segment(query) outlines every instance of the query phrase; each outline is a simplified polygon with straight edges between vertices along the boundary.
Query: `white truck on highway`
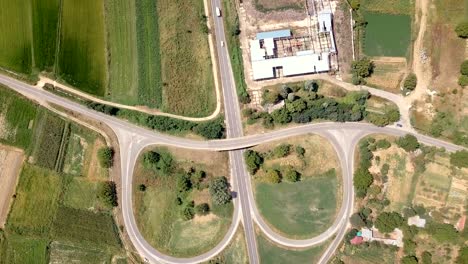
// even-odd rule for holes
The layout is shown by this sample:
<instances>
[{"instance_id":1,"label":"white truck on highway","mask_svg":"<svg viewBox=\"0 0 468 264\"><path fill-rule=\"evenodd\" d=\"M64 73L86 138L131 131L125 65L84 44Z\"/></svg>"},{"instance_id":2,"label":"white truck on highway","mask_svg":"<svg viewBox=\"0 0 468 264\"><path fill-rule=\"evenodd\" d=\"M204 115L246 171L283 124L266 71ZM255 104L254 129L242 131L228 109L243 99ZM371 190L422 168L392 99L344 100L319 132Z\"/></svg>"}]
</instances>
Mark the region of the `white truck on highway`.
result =
<instances>
[{"instance_id":1,"label":"white truck on highway","mask_svg":"<svg viewBox=\"0 0 468 264\"><path fill-rule=\"evenodd\" d=\"M221 11L219 7L216 7L216 15L217 17L221 17Z\"/></svg>"}]
</instances>

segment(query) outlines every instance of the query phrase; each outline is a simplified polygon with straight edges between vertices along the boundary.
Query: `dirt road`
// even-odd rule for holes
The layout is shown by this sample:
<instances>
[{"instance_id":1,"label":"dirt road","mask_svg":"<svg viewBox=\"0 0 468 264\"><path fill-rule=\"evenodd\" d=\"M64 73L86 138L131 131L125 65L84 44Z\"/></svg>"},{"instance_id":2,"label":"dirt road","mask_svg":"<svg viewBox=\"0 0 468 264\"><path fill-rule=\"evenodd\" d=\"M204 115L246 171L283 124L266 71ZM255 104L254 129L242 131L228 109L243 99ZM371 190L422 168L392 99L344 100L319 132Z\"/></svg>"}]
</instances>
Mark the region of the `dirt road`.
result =
<instances>
[{"instance_id":1,"label":"dirt road","mask_svg":"<svg viewBox=\"0 0 468 264\"><path fill-rule=\"evenodd\" d=\"M0 145L0 228L4 228L5 223L7 219L8 214L13 195L15 191L18 180L19 173L21 169L22 164L24 160L24 156L23 151L15 148Z\"/></svg>"}]
</instances>

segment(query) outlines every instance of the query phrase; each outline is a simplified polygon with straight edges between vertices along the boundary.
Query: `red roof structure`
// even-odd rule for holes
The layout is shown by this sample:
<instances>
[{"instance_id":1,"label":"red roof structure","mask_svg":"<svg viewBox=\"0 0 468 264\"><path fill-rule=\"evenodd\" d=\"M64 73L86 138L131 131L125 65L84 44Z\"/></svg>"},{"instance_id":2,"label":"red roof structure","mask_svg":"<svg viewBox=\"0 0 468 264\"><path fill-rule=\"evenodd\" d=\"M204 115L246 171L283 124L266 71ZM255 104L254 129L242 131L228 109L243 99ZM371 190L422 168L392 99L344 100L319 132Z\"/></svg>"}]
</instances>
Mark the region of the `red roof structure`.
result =
<instances>
[{"instance_id":1,"label":"red roof structure","mask_svg":"<svg viewBox=\"0 0 468 264\"><path fill-rule=\"evenodd\" d=\"M350 239L350 243L354 245L358 245L363 243L363 237L357 236L355 236L351 241Z\"/></svg>"}]
</instances>

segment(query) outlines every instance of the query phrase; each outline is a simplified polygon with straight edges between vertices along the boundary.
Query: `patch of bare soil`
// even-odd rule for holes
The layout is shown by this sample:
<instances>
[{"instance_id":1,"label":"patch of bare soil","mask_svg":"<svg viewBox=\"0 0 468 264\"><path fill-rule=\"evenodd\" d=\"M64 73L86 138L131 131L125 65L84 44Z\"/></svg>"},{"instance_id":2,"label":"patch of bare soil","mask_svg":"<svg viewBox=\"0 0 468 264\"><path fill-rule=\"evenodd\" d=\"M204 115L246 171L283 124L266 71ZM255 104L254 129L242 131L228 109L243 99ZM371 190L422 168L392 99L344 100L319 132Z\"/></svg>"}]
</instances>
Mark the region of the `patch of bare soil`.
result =
<instances>
[{"instance_id":1,"label":"patch of bare soil","mask_svg":"<svg viewBox=\"0 0 468 264\"><path fill-rule=\"evenodd\" d=\"M105 143L98 139L94 142L94 143L92 147L92 151L90 155L90 159L88 169L86 175L91 181L99 181L106 180L107 178L107 174L102 172L104 169L100 166L98 158L98 154L97 154L99 149L106 146Z\"/></svg>"},{"instance_id":2,"label":"patch of bare soil","mask_svg":"<svg viewBox=\"0 0 468 264\"><path fill-rule=\"evenodd\" d=\"M345 76L350 74L350 69L351 63L353 59L352 40L352 36L351 15L346 1L340 1L337 6L333 19L334 23L334 34L337 48L338 52L338 60L339 70L340 74Z\"/></svg>"},{"instance_id":3,"label":"patch of bare soil","mask_svg":"<svg viewBox=\"0 0 468 264\"><path fill-rule=\"evenodd\" d=\"M195 215L192 221L195 223L205 223L209 222L218 218L219 217L214 214L210 213L211 214L203 215L205 216Z\"/></svg>"},{"instance_id":4,"label":"patch of bare soil","mask_svg":"<svg viewBox=\"0 0 468 264\"><path fill-rule=\"evenodd\" d=\"M24 158L24 154L22 150L6 146L0 145L0 228L3 228L7 218L13 194L15 193L16 186L18 181L18 178Z\"/></svg>"},{"instance_id":5,"label":"patch of bare soil","mask_svg":"<svg viewBox=\"0 0 468 264\"><path fill-rule=\"evenodd\" d=\"M260 4L267 8L275 8L279 9L276 11L260 12L255 6L255 0L246 0L242 2L248 17L260 23L275 22L284 22L302 20L306 18L305 10L300 10L290 9L280 10L281 6L290 5L296 2L302 2L304 1L292 0L258 0Z\"/></svg>"}]
</instances>

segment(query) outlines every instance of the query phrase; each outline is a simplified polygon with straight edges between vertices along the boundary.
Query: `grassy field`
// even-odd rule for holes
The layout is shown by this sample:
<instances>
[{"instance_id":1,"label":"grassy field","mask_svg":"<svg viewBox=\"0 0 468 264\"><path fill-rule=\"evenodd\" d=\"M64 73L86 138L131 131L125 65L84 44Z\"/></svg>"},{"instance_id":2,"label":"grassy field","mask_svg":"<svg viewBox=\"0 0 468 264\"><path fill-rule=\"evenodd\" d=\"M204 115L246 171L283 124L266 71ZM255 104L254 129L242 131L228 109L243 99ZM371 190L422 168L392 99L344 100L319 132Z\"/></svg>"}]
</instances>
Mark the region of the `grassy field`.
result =
<instances>
[{"instance_id":1,"label":"grassy field","mask_svg":"<svg viewBox=\"0 0 468 264\"><path fill-rule=\"evenodd\" d=\"M247 96L247 86L245 82L244 71L243 66L242 51L240 48L240 43L238 35L232 34L234 31L234 34L239 27L239 20L237 10L235 5L235 1L223 0L223 15L225 26L225 31L231 33L226 35L227 47L229 51L231 62L231 64L234 76L237 93L241 101L243 96Z\"/></svg>"},{"instance_id":2,"label":"grassy field","mask_svg":"<svg viewBox=\"0 0 468 264\"><path fill-rule=\"evenodd\" d=\"M365 30L364 53L369 56L380 56L405 57L409 54L409 50L411 41L411 17L407 15L396 15L376 13L365 13L364 15L365 19L368 23Z\"/></svg>"},{"instance_id":3,"label":"grassy field","mask_svg":"<svg viewBox=\"0 0 468 264\"><path fill-rule=\"evenodd\" d=\"M16 235L8 236L4 244L0 250L0 262L4 263L13 264L35 263L40 264L46 264L48 259L48 241L44 239L28 238L22 236Z\"/></svg>"},{"instance_id":4,"label":"grassy field","mask_svg":"<svg viewBox=\"0 0 468 264\"><path fill-rule=\"evenodd\" d=\"M259 255L261 263L289 264L290 263L317 263L317 262L321 255L321 253L325 248L326 244L323 244L310 248L302 250L295 250L282 248L275 245L263 236L261 235L257 235L257 240Z\"/></svg>"},{"instance_id":5,"label":"grassy field","mask_svg":"<svg viewBox=\"0 0 468 264\"><path fill-rule=\"evenodd\" d=\"M36 117L41 115L41 111L37 109L33 103L24 97L19 97L16 93L1 85L0 86L0 142L22 148L29 152L32 146L31 141L36 121Z\"/></svg>"},{"instance_id":6,"label":"grassy field","mask_svg":"<svg viewBox=\"0 0 468 264\"><path fill-rule=\"evenodd\" d=\"M61 189L61 184L59 176L47 170L37 167L29 165L25 165L20 176L17 192L7 223L7 228L14 230L19 233L47 234L49 230L57 209L59 197Z\"/></svg>"},{"instance_id":7,"label":"grassy field","mask_svg":"<svg viewBox=\"0 0 468 264\"><path fill-rule=\"evenodd\" d=\"M300 238L307 238L321 233L325 230L332 224L337 208L337 191L338 187L336 174L334 171L325 175L318 175L306 178L299 183L284 183L275 184L261 183L256 186L255 197L257 204L262 215L274 228L289 237Z\"/></svg>"},{"instance_id":8,"label":"grassy field","mask_svg":"<svg viewBox=\"0 0 468 264\"><path fill-rule=\"evenodd\" d=\"M80 245L74 244L67 242L57 242L55 241L50 244L50 253L49 257L50 263L111 263L112 255L105 251L101 249L97 249L88 247L84 247Z\"/></svg>"},{"instance_id":9,"label":"grassy field","mask_svg":"<svg viewBox=\"0 0 468 264\"><path fill-rule=\"evenodd\" d=\"M208 202L213 213L203 217L196 216L193 220L183 221L180 217L180 210L175 202L177 197L176 178L176 173L164 176L145 168L138 161L134 182L134 204L137 223L140 230L149 243L161 251L174 256L182 257L195 256L210 249L220 241L229 227L233 208L231 204L218 209L211 204L210 197L207 189L197 190L192 191L189 198L197 204ZM193 151L184 149L171 148L168 150L174 158L176 171L186 171L191 168L206 171L205 185L212 177L224 175L228 177L227 158L226 153ZM145 183L146 191L142 192L136 187ZM157 151L164 151L166 148L158 148Z\"/></svg>"},{"instance_id":10,"label":"grassy field","mask_svg":"<svg viewBox=\"0 0 468 264\"><path fill-rule=\"evenodd\" d=\"M135 1L106 1L106 22L108 37L108 52L110 57L109 68L109 88L107 96L113 101L134 105L139 103L138 98L138 67L137 38L136 21L141 15L135 16L136 12L136 5Z\"/></svg>"},{"instance_id":11,"label":"grassy field","mask_svg":"<svg viewBox=\"0 0 468 264\"><path fill-rule=\"evenodd\" d=\"M366 11L371 12L391 14L400 15L412 15L414 8L414 0L361 0L361 8Z\"/></svg>"},{"instance_id":12,"label":"grassy field","mask_svg":"<svg viewBox=\"0 0 468 264\"><path fill-rule=\"evenodd\" d=\"M35 67L41 70L45 70L52 73L55 62L55 55L56 51L58 27L60 12L60 0L32 0L32 20L33 40L34 62Z\"/></svg>"},{"instance_id":13,"label":"grassy field","mask_svg":"<svg viewBox=\"0 0 468 264\"><path fill-rule=\"evenodd\" d=\"M248 264L248 260L247 251L244 234L243 228L239 227L235 235L228 246L217 256L205 264L209 263L211 264L213 263L217 263Z\"/></svg>"},{"instance_id":14,"label":"grassy field","mask_svg":"<svg viewBox=\"0 0 468 264\"><path fill-rule=\"evenodd\" d=\"M254 0L254 5L257 10L261 12L282 11L289 10L287 9L292 9L300 11L305 9L304 4L304 2L299 0L272 0L274 1L268 0Z\"/></svg>"},{"instance_id":15,"label":"grassy field","mask_svg":"<svg viewBox=\"0 0 468 264\"><path fill-rule=\"evenodd\" d=\"M33 58L32 57L32 27L30 22L31 18L31 6L30 1L20 1L0 0L0 26L1 37L0 40L0 67L10 70L28 75L32 73Z\"/></svg>"},{"instance_id":16,"label":"grassy field","mask_svg":"<svg viewBox=\"0 0 468 264\"><path fill-rule=\"evenodd\" d=\"M58 69L56 73L65 81L81 90L94 95L104 96L106 92L107 78L106 70L107 71L105 39L104 14L104 5L102 0L84 0L78 1L68 0L64 0L62 10L61 19L60 48L58 60Z\"/></svg>"},{"instance_id":17,"label":"grassy field","mask_svg":"<svg viewBox=\"0 0 468 264\"><path fill-rule=\"evenodd\" d=\"M340 255L342 260L346 263L356 264L365 263L363 264L380 263L391 264L396 263L396 251L392 247L378 246L379 244L368 247L353 247L349 245L346 245L343 251Z\"/></svg>"},{"instance_id":18,"label":"grassy field","mask_svg":"<svg viewBox=\"0 0 468 264\"><path fill-rule=\"evenodd\" d=\"M373 60L375 67L373 73L370 77L366 79L367 85L379 88L396 94L401 93L400 88L400 84L405 76L406 66L407 68L406 59L402 57L400 61L396 58L374 58Z\"/></svg>"},{"instance_id":19,"label":"grassy field","mask_svg":"<svg viewBox=\"0 0 468 264\"><path fill-rule=\"evenodd\" d=\"M162 107L162 93L163 85L162 81L161 58L160 36L157 5L156 1L148 0L143 0L141 1L136 1L135 6L137 14L139 14L136 18L136 33L137 43L138 65L138 103L154 107ZM129 14L132 16L135 14Z\"/></svg>"},{"instance_id":20,"label":"grassy field","mask_svg":"<svg viewBox=\"0 0 468 264\"><path fill-rule=\"evenodd\" d=\"M214 81L207 35L204 31L206 29L204 15L204 10L203 1L169 0L157 0L158 14L165 14L158 16L159 34L159 44L162 68L161 72L163 87L163 110L168 112L190 116L205 116L210 114L214 111L216 103L216 99L214 87Z\"/></svg>"}]
</instances>

